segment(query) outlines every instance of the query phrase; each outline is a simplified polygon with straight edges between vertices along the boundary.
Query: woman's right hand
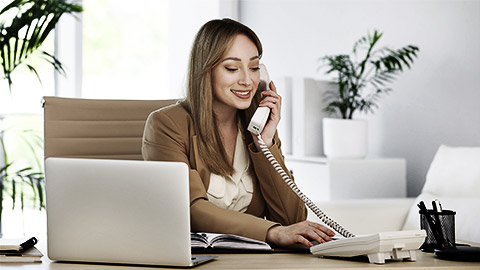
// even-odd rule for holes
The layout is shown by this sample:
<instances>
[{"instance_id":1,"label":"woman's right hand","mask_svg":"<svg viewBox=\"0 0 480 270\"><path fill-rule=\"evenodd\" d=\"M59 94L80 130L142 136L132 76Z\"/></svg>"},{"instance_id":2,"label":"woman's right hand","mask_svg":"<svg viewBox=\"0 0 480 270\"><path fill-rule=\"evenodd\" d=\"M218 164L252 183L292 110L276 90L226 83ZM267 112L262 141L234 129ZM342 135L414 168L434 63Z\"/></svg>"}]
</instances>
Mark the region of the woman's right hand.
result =
<instances>
[{"instance_id":1,"label":"woman's right hand","mask_svg":"<svg viewBox=\"0 0 480 270\"><path fill-rule=\"evenodd\" d=\"M314 245L309 241L316 241L319 243L323 243L331 240L331 237L335 235L333 231L322 225L314 222L308 221L303 221L287 226L281 226L279 225L271 227L267 232L266 240L268 243L280 246L288 246L293 245L298 243L303 244L309 247Z\"/></svg>"}]
</instances>

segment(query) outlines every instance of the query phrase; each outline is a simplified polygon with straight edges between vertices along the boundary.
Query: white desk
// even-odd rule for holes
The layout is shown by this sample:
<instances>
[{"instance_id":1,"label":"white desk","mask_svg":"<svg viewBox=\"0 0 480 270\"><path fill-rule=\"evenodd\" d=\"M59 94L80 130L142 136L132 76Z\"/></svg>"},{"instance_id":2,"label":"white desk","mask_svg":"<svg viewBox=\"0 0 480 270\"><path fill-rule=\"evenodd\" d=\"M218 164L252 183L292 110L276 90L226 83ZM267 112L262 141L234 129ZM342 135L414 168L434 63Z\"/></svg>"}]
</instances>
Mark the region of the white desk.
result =
<instances>
[{"instance_id":1,"label":"white desk","mask_svg":"<svg viewBox=\"0 0 480 270\"><path fill-rule=\"evenodd\" d=\"M417 262L389 261L382 265L371 264L364 261L343 259L337 259L319 258L307 253L281 253L259 254L214 254L219 257L214 261L204 264L198 266L192 269L338 269L385 269L400 268L420 270L437 269L454 270L480 270L480 263L447 261L438 259L432 253L425 253L417 251ZM22 269L65 270L78 269L93 270L111 270L115 269L134 270L161 269L161 267L135 266L125 265L107 265L79 263L66 263L52 262L45 256L42 264L0 264L0 269ZM36 246L46 255L46 242L41 240Z\"/></svg>"},{"instance_id":2,"label":"white desk","mask_svg":"<svg viewBox=\"0 0 480 270\"><path fill-rule=\"evenodd\" d=\"M402 198L406 197L406 160L399 158L365 159L329 159L317 157L304 157L300 158L291 156L286 156L285 160L287 168L292 171L298 186L311 200L316 201L352 199L377 198Z\"/></svg>"}]
</instances>

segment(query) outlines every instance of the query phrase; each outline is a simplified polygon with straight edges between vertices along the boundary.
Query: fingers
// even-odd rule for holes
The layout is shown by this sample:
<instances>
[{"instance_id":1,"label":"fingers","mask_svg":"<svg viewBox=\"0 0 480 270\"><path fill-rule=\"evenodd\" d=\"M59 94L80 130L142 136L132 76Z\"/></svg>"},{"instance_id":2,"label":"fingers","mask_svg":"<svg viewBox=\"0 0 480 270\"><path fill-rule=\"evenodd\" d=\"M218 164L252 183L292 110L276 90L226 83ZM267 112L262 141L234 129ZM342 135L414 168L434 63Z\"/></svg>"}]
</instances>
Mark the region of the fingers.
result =
<instances>
[{"instance_id":1,"label":"fingers","mask_svg":"<svg viewBox=\"0 0 480 270\"><path fill-rule=\"evenodd\" d=\"M269 106L266 104L271 104L273 108L274 107L281 107L281 98L278 94L274 94L276 95L266 96L260 101L259 105L262 106ZM273 91L272 93L274 93Z\"/></svg>"},{"instance_id":2,"label":"fingers","mask_svg":"<svg viewBox=\"0 0 480 270\"><path fill-rule=\"evenodd\" d=\"M265 97L260 101L259 106L262 106L269 107L275 115L276 114L279 118L280 112L282 99L280 95L277 92L275 85L271 81L270 85L272 86L271 89L273 90L266 90L262 92L262 96Z\"/></svg>"},{"instance_id":3,"label":"fingers","mask_svg":"<svg viewBox=\"0 0 480 270\"><path fill-rule=\"evenodd\" d=\"M272 243L282 246L287 246L299 243L310 247L314 245L309 241L315 241L319 243L324 243L330 241L331 239L330 235L334 236L334 232L324 226L314 222L307 221L303 221L289 226L279 226L271 228L268 232L267 236L267 240Z\"/></svg>"},{"instance_id":4,"label":"fingers","mask_svg":"<svg viewBox=\"0 0 480 270\"><path fill-rule=\"evenodd\" d=\"M260 107L266 107L270 108L270 116L262 132L261 136L268 147L270 147L273 143L273 138L275 134L277 127L281 117L281 96L276 92L276 88L272 81L270 83L270 88L273 90L266 90L261 93L263 97L259 104ZM258 146L256 142L257 150L259 146Z\"/></svg>"},{"instance_id":5,"label":"fingers","mask_svg":"<svg viewBox=\"0 0 480 270\"><path fill-rule=\"evenodd\" d=\"M313 240L319 243L324 243L331 240L331 238L326 234L322 231L314 227L310 226L308 226L308 230L307 228L303 235L303 236L307 237L311 240Z\"/></svg>"},{"instance_id":6,"label":"fingers","mask_svg":"<svg viewBox=\"0 0 480 270\"><path fill-rule=\"evenodd\" d=\"M320 224L314 222L306 221L310 224L308 225L314 227L323 232L330 237L335 236L335 232L328 228Z\"/></svg>"},{"instance_id":7,"label":"fingers","mask_svg":"<svg viewBox=\"0 0 480 270\"><path fill-rule=\"evenodd\" d=\"M275 84L274 85L273 81L270 81L269 85L269 89L270 89L275 92L277 92L277 90Z\"/></svg>"},{"instance_id":8,"label":"fingers","mask_svg":"<svg viewBox=\"0 0 480 270\"><path fill-rule=\"evenodd\" d=\"M314 231L315 235L310 239L317 241L319 243L324 243L332 240L331 239L329 236L322 232L317 230Z\"/></svg>"},{"instance_id":9,"label":"fingers","mask_svg":"<svg viewBox=\"0 0 480 270\"><path fill-rule=\"evenodd\" d=\"M302 227L302 229L298 231L297 232L302 236L319 243L324 243L332 240L331 237L332 236L336 234L333 231L329 229L324 226L317 223L308 221L304 221L296 224L294 224Z\"/></svg>"},{"instance_id":10,"label":"fingers","mask_svg":"<svg viewBox=\"0 0 480 270\"><path fill-rule=\"evenodd\" d=\"M311 247L314 245L304 237L300 235L296 235L295 242L298 243L305 245L309 247Z\"/></svg>"},{"instance_id":11,"label":"fingers","mask_svg":"<svg viewBox=\"0 0 480 270\"><path fill-rule=\"evenodd\" d=\"M269 97L277 98L281 99L281 97L277 92L277 90L275 85L272 80L269 84L269 89L272 89L270 90L265 90L261 92L261 94L264 98Z\"/></svg>"},{"instance_id":12,"label":"fingers","mask_svg":"<svg viewBox=\"0 0 480 270\"><path fill-rule=\"evenodd\" d=\"M317 223L312 222L308 221L304 221L287 227L291 228L289 230L295 237L296 242L309 246L312 246L312 244L309 240L315 241L319 243L324 243L332 240L331 239L330 234L335 234L331 230Z\"/></svg>"}]
</instances>

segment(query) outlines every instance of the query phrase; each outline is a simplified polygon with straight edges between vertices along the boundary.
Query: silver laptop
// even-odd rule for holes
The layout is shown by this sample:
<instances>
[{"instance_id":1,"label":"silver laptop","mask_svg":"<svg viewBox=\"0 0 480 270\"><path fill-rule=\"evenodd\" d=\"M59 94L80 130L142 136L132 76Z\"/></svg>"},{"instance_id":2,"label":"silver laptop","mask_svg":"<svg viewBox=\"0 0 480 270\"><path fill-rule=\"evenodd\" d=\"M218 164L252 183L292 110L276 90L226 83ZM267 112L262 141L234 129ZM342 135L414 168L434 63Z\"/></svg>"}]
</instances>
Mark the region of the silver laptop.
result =
<instances>
[{"instance_id":1,"label":"silver laptop","mask_svg":"<svg viewBox=\"0 0 480 270\"><path fill-rule=\"evenodd\" d=\"M164 162L88 159L64 158L48 158L45 163L46 177L48 256L51 260L111 263L118 263L175 266L192 266L216 257L191 255L190 236L189 192L189 170L186 164L179 162Z\"/></svg>"}]
</instances>

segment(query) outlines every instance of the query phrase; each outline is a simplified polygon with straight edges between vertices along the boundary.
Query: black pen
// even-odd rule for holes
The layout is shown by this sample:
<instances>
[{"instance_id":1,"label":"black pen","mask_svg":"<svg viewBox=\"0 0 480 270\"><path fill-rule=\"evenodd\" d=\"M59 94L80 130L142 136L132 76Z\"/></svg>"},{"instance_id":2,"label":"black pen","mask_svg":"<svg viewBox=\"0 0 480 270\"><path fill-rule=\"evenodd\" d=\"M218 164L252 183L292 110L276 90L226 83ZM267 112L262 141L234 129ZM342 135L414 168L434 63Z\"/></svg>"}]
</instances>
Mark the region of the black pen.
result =
<instances>
[{"instance_id":1,"label":"black pen","mask_svg":"<svg viewBox=\"0 0 480 270\"><path fill-rule=\"evenodd\" d=\"M433 220L428 212L424 202L422 201L421 201L416 205L420 208L421 212L424 212L425 214L425 218L427 221L427 222L429 225L434 237L438 243L440 243L442 242L438 233L436 229L436 227Z\"/></svg>"},{"instance_id":2,"label":"black pen","mask_svg":"<svg viewBox=\"0 0 480 270\"><path fill-rule=\"evenodd\" d=\"M434 211L435 223L435 228L439 237L442 240L438 242L443 247L445 247L445 244L443 231L442 226L439 215L441 214L441 212L440 207L437 207L437 202L439 202L438 200L434 200L433 202L432 200L432 206Z\"/></svg>"},{"instance_id":3,"label":"black pen","mask_svg":"<svg viewBox=\"0 0 480 270\"><path fill-rule=\"evenodd\" d=\"M443 211L440 201L437 199L435 199L434 202L435 203L437 208L439 212L440 213L444 212Z\"/></svg>"},{"instance_id":4,"label":"black pen","mask_svg":"<svg viewBox=\"0 0 480 270\"><path fill-rule=\"evenodd\" d=\"M35 245L38 241L35 237L31 237L31 238L24 242L25 243L20 244L20 252L23 252L35 246Z\"/></svg>"}]
</instances>

